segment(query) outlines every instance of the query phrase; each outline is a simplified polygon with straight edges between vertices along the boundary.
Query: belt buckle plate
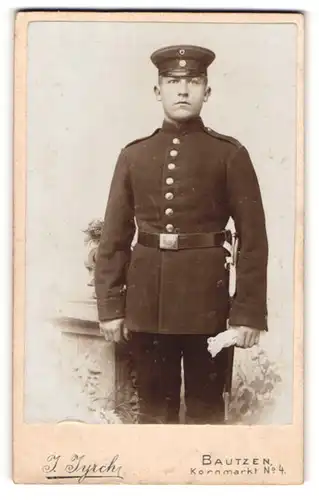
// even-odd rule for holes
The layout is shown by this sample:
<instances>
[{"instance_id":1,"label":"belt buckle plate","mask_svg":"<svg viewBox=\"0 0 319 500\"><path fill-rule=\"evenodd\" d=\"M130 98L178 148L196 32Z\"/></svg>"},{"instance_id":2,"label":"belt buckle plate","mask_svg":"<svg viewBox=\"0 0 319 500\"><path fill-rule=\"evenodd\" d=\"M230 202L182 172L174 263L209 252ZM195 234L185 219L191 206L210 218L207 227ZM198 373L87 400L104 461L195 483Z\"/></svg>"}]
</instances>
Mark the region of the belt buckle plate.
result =
<instances>
[{"instance_id":1,"label":"belt buckle plate","mask_svg":"<svg viewBox=\"0 0 319 500\"><path fill-rule=\"evenodd\" d=\"M160 236L160 249L169 250L178 250L178 234L169 234L161 233Z\"/></svg>"}]
</instances>

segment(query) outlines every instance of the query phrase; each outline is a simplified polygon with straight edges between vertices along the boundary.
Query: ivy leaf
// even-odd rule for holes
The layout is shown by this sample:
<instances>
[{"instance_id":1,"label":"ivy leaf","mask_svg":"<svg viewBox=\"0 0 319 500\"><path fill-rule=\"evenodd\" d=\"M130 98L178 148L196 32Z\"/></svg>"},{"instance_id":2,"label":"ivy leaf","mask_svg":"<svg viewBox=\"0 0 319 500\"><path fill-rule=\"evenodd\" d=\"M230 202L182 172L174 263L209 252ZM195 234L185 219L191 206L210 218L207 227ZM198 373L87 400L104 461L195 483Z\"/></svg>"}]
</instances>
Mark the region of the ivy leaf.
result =
<instances>
[{"instance_id":1,"label":"ivy leaf","mask_svg":"<svg viewBox=\"0 0 319 500\"><path fill-rule=\"evenodd\" d=\"M267 391L266 386L264 383L263 385L260 390L261 391L259 391L261 395L264 395Z\"/></svg>"},{"instance_id":2,"label":"ivy leaf","mask_svg":"<svg viewBox=\"0 0 319 500\"><path fill-rule=\"evenodd\" d=\"M263 386L263 381L258 377L256 377L250 384L253 389L257 392L260 391Z\"/></svg>"},{"instance_id":3,"label":"ivy leaf","mask_svg":"<svg viewBox=\"0 0 319 500\"><path fill-rule=\"evenodd\" d=\"M247 388L243 391L243 399L249 404L251 401L253 396L252 391Z\"/></svg>"},{"instance_id":4,"label":"ivy leaf","mask_svg":"<svg viewBox=\"0 0 319 500\"><path fill-rule=\"evenodd\" d=\"M274 387L272 383L271 382L267 382L265 386L266 391L264 392L270 392L272 391Z\"/></svg>"},{"instance_id":5,"label":"ivy leaf","mask_svg":"<svg viewBox=\"0 0 319 500\"><path fill-rule=\"evenodd\" d=\"M267 373L267 378L271 380L274 380L275 374L275 373L271 368Z\"/></svg>"}]
</instances>

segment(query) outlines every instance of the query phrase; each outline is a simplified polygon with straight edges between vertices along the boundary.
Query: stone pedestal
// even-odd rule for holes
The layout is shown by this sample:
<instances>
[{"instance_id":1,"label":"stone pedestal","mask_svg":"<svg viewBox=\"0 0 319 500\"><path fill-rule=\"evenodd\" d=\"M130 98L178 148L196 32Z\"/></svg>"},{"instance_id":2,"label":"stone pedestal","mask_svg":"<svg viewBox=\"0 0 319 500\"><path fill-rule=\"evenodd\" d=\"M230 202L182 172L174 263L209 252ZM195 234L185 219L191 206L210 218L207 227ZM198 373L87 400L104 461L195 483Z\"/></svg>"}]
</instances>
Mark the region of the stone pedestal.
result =
<instances>
[{"instance_id":1,"label":"stone pedestal","mask_svg":"<svg viewBox=\"0 0 319 500\"><path fill-rule=\"evenodd\" d=\"M137 423L137 396L134 387L134 374L131 360L129 343L108 343L100 333L97 316L96 304L94 299L88 300L76 300L68 302L60 312L60 316L53 321L59 326L62 337L62 363L63 379L67 385L71 381L79 395L81 403L73 403L77 406L71 414L90 415L89 421L103 423ZM83 407L79 411L79 404Z\"/></svg>"}]
</instances>

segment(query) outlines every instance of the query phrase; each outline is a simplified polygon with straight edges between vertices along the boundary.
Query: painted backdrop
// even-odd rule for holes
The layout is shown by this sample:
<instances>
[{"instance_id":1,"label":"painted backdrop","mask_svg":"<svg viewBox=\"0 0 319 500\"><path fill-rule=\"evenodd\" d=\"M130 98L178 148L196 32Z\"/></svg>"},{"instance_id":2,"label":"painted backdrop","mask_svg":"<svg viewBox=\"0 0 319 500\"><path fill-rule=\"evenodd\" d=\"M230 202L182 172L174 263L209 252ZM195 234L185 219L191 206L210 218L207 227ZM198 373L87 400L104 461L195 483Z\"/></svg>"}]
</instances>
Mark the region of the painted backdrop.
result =
<instances>
[{"instance_id":1,"label":"painted backdrop","mask_svg":"<svg viewBox=\"0 0 319 500\"><path fill-rule=\"evenodd\" d=\"M260 423L290 423L292 414L293 282L295 150L296 108L296 34L295 25L148 23L66 22L34 22L29 26L28 45L27 261L27 299L25 416L28 421L52 421L65 413L69 399L74 392L73 386L65 387L61 368L62 358L68 354L61 348L59 332L43 320L55 314L62 302L71 298L88 297L91 292L87 286L88 276L84 264L85 252L83 231L91 219L103 216L114 165L121 148L128 142L151 133L162 121L162 107L155 100L152 90L157 78L156 70L148 58L152 51L164 45L184 43L204 45L215 51L217 57L209 72L212 95L202 114L205 123L219 132L234 136L248 148L255 166L262 191L266 214L270 248L269 271L269 333L262 338L259 348L249 352L237 351L235 361L241 364L235 375L238 392L233 412L248 413L270 400L276 403L266 406L259 418ZM57 394L58 387L59 399L47 395Z\"/></svg>"}]
</instances>

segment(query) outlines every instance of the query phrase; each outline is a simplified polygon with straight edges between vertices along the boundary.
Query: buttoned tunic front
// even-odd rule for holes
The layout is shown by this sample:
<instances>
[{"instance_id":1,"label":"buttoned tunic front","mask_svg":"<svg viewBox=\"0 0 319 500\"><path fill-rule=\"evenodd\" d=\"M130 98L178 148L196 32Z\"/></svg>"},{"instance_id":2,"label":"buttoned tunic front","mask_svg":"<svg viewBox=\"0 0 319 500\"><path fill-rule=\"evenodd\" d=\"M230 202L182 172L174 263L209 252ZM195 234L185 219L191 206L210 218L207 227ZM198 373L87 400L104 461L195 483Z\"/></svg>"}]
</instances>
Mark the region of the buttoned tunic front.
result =
<instances>
[{"instance_id":1,"label":"buttoned tunic front","mask_svg":"<svg viewBox=\"0 0 319 500\"><path fill-rule=\"evenodd\" d=\"M254 168L246 148L233 138L224 136L206 128L199 117L176 126L166 122L149 137L130 144L122 150L118 159L110 189L96 265L95 280L99 320L107 320L125 317L128 328L133 331L169 334L215 334L225 329L227 318L231 325L245 325L263 330L267 328L266 288L268 248L264 213L259 186ZM131 245L135 230L148 233L180 234L220 232L224 229L230 217L234 220L240 243L240 250L237 267L236 294L230 307L228 288L228 272L225 266L226 249L220 247L169 250L147 247L137 243L131 252Z\"/></svg>"}]
</instances>

